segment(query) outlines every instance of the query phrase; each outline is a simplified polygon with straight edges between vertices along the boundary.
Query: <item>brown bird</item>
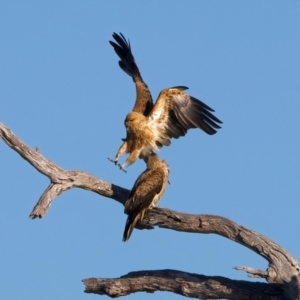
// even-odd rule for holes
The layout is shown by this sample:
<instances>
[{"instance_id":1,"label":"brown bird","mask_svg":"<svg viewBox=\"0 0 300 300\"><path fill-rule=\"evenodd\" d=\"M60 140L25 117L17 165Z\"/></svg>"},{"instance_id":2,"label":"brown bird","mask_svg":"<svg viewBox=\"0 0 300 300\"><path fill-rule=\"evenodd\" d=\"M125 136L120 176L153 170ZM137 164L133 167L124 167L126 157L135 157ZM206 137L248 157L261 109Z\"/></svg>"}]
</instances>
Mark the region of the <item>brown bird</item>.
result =
<instances>
[{"instance_id":1,"label":"brown bird","mask_svg":"<svg viewBox=\"0 0 300 300\"><path fill-rule=\"evenodd\" d=\"M181 86L165 89L160 93L154 107L150 92L147 86L143 81L131 51L130 43L128 43L122 34L118 35L114 32L113 36L117 43L110 41L111 44L120 58L119 64L122 69L133 78L136 86L137 95L135 104L132 111L126 116L125 123L127 134L114 159L109 159L116 164L121 156L126 153L130 154L125 163L119 166L124 172L126 166L134 163L139 158L145 158L146 153L150 153L149 150L157 150L163 146L169 146L171 143L170 138L178 138L185 135L188 129L194 128L198 128L210 135L216 134L216 129L222 128L216 123L223 123L212 114L215 111L201 101L183 92L187 87Z\"/></svg>"},{"instance_id":2,"label":"brown bird","mask_svg":"<svg viewBox=\"0 0 300 300\"><path fill-rule=\"evenodd\" d=\"M158 202L161 198L166 188L168 181L169 171L167 163L163 160L160 160L158 156L153 152L144 159L147 164L147 169L139 176L134 185L125 203L125 207L124 211L128 216L125 227L123 235L123 241L125 242L129 239L136 224L139 220L143 220L144 215L147 210L152 208L156 206Z\"/></svg>"}]
</instances>

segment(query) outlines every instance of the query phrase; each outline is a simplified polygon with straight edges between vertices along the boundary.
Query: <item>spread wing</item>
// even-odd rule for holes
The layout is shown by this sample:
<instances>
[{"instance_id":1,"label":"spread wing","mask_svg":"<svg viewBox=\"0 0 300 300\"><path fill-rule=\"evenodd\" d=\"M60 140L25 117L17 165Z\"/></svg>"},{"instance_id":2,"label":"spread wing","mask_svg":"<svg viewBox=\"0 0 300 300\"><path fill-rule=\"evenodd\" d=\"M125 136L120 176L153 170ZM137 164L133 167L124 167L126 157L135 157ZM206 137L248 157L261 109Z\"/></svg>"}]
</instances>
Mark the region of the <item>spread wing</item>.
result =
<instances>
[{"instance_id":1,"label":"spread wing","mask_svg":"<svg viewBox=\"0 0 300 300\"><path fill-rule=\"evenodd\" d=\"M129 39L128 42L122 34L113 33L113 37L116 42L112 41L109 41L116 53L120 57L119 65L122 70L130 76L131 76L135 84L136 88L136 101L134 106L133 111L143 113L146 117L151 110L153 106L153 101L149 90L147 85L143 80L138 68L137 64L135 62L133 54L132 55Z\"/></svg>"},{"instance_id":2,"label":"spread wing","mask_svg":"<svg viewBox=\"0 0 300 300\"><path fill-rule=\"evenodd\" d=\"M160 193L163 187L163 181L164 175L162 170L157 169L153 170L147 170L141 174L134 184L134 186L129 195L129 197L125 203L125 207L124 211L128 216L125 227L123 235L123 241L127 241L129 239L132 232L138 220L142 218L144 213L150 206L152 202L156 195Z\"/></svg>"},{"instance_id":3,"label":"spread wing","mask_svg":"<svg viewBox=\"0 0 300 300\"><path fill-rule=\"evenodd\" d=\"M211 113L215 111L214 110L201 101L183 92L187 87L180 86L163 90L158 97L156 103L148 117L149 125L159 129L163 129L168 138L178 138L185 135L190 128L197 128L201 129L208 134L211 135L215 134L220 127L218 124L223 123ZM164 135L162 138L166 138Z\"/></svg>"}]
</instances>

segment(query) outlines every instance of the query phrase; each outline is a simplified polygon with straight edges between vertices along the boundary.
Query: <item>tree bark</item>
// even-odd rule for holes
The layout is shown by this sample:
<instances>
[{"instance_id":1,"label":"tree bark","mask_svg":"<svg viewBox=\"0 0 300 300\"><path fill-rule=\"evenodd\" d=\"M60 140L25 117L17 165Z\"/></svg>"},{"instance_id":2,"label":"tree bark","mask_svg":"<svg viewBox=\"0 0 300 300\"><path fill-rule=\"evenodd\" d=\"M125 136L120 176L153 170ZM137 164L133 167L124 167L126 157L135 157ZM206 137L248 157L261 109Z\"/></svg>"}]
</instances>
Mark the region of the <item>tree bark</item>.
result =
<instances>
[{"instance_id":1,"label":"tree bark","mask_svg":"<svg viewBox=\"0 0 300 300\"><path fill-rule=\"evenodd\" d=\"M158 270L154 271L144 271L132 272L119 278L111 279L103 279L91 278L83 280L86 287L85 293L93 293L101 295L106 295L112 298L121 296L125 296L132 293L144 291L144 292L153 293L156 291L166 291L175 293L189 298L212 299L219 299L223 298L235 300L248 300L252 299L261 300L275 300L283 299L281 287L277 285L257 282L250 282L238 280L233 280L219 276L207 276L172 270Z\"/></svg>"},{"instance_id":2,"label":"tree bark","mask_svg":"<svg viewBox=\"0 0 300 300\"><path fill-rule=\"evenodd\" d=\"M300 299L300 264L294 257L279 245L262 235L223 217L210 215L192 215L161 208L153 208L146 213L143 221L137 224L137 229L150 229L156 226L173 230L197 233L211 233L220 235L246 247L265 258L269 264L267 270L258 270L247 267L235 267L235 269L245 271L253 277L265 278L268 283L257 283L233 280L222 277L208 277L203 275L193 274L172 270L145 271L133 272L116 279L84 279L87 293L103 294L113 297L123 296L139 291L153 292L158 291L170 291L190 298L215 299L223 298L230 299L291 299ZM0 135L4 142L15 151L41 173L50 179L50 183L29 215L32 219L41 218L46 214L52 202L57 196L71 188L77 187L91 191L124 204L129 191L126 189L97 178L91 174L81 171L66 171L61 168L43 156L38 149L34 150L30 148L0 122Z\"/></svg>"}]
</instances>

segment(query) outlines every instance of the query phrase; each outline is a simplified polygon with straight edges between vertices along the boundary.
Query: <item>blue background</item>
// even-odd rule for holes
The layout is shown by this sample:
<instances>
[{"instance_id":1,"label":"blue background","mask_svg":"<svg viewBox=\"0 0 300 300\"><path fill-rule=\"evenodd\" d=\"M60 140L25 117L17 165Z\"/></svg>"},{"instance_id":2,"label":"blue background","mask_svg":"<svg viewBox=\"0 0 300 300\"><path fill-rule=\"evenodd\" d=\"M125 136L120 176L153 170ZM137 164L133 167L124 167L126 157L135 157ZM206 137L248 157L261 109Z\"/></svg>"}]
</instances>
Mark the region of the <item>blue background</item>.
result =
<instances>
[{"instance_id":1,"label":"blue background","mask_svg":"<svg viewBox=\"0 0 300 300\"><path fill-rule=\"evenodd\" d=\"M150 87L154 100L163 88L178 85L189 86L188 93L200 99L215 109L224 126L215 136L209 136L198 130L190 130L186 137L172 141L172 146L163 148L158 155L170 164L170 184L161 202L160 206L187 213L221 215L267 236L279 244L296 257L300 257L299 240L300 180L299 165L300 141L299 111L300 29L300 2L264 1L149 1L0 1L0 120L32 148L39 147L43 155L67 170L84 170L100 178L129 189L146 166L139 160L124 174L106 159L114 156L125 134L123 120L132 107L135 99L135 88L130 78L119 69L116 55L108 42L113 32L122 32L131 42L133 52L144 79ZM126 217L120 204L88 191L73 189L56 198L47 215L41 220L28 220L29 213L49 183L49 179L39 173L5 144L0 141L0 226L1 248L0 265L1 273L0 288L3 299L96 299L97 295L85 294L82 279L90 277L118 277L131 271L170 268L207 275L220 275L235 279L249 280L245 273L233 270L233 266L242 265L266 270L267 261L248 249L217 235L190 234L155 228L149 231L135 230L127 243L121 242ZM162 293L151 294L141 293L130 295L127 299L161 299ZM180 299L178 295L164 292L163 299Z\"/></svg>"}]
</instances>

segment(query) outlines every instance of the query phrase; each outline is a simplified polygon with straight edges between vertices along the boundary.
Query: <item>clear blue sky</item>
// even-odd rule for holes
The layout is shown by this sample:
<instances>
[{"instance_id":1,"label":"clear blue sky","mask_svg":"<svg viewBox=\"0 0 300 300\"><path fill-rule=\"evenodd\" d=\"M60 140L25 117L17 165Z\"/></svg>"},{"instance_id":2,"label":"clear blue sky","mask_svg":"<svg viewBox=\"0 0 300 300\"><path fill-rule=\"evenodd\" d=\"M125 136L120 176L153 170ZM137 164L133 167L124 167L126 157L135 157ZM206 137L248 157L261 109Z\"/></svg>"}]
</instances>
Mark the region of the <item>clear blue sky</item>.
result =
<instances>
[{"instance_id":1,"label":"clear blue sky","mask_svg":"<svg viewBox=\"0 0 300 300\"><path fill-rule=\"evenodd\" d=\"M190 88L189 93L214 108L217 115L225 124L215 136L208 136L199 130L191 130L186 137L173 141L172 146L163 148L158 155L168 161L171 170L169 187L159 205L187 213L221 215L268 236L299 259L300 173L299 169L300 137L299 117L300 107L300 59L300 1L262 1L154 1L148 2L118 1L0 1L0 120L31 147L39 147L43 155L67 170L83 170L128 189L145 167L141 160L128 168L127 174L120 171L106 159L115 154L125 133L123 120L132 107L135 97L135 90L131 79L119 69L116 54L108 43L113 32L121 32L130 39L134 55L144 78L151 89L154 99L163 88L184 84ZM267 268L267 262L249 250L219 236L182 233L156 228L150 231L134 231L129 242L122 243L122 235L126 217L118 203L87 191L76 189L66 192L54 201L47 215L41 220L28 220L29 213L50 182L0 140L0 226L1 248L0 264L1 274L0 287L2 299L97 299L95 295L85 294L81 279L91 277L118 277L131 271L170 268L207 275L220 275L235 279L248 279L245 273L236 271L232 267L242 265L263 269ZM182 297L170 293L140 294L129 295L127 299L178 299Z\"/></svg>"}]
</instances>

